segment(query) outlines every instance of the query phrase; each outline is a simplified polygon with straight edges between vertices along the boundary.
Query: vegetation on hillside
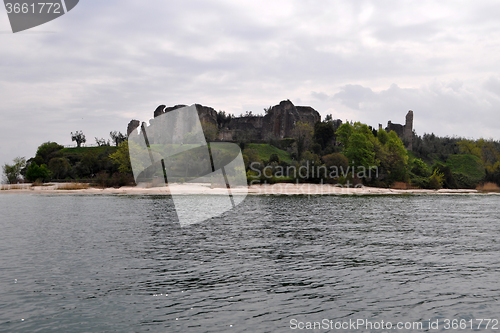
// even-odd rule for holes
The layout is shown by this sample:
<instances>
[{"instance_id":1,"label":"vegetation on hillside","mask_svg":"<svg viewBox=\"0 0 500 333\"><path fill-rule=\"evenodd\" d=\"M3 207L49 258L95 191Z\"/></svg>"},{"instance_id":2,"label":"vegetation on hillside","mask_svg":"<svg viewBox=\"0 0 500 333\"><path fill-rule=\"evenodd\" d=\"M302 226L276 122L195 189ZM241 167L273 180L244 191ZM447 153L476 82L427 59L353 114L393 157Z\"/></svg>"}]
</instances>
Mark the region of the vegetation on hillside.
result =
<instances>
[{"instance_id":1,"label":"vegetation on hillside","mask_svg":"<svg viewBox=\"0 0 500 333\"><path fill-rule=\"evenodd\" d=\"M401 139L392 131L388 133L382 129L378 131L362 123L345 123L336 129L331 117L327 117L324 121L316 123L313 129L309 124L298 123L298 127L291 138L279 140L270 138L268 143L283 151L281 157L272 159L269 155L263 156L261 147L255 145L250 149L243 149L248 181L252 183L291 181L355 185L360 184L383 187L398 186L405 188L475 188L484 183L492 182L500 185L500 142L481 139L476 141L459 138L439 137L432 134L425 134L421 137L414 133L413 144L413 151L407 151ZM291 157L287 159L282 157L285 152ZM300 175L299 168L303 171Z\"/></svg>"},{"instance_id":2,"label":"vegetation on hillside","mask_svg":"<svg viewBox=\"0 0 500 333\"><path fill-rule=\"evenodd\" d=\"M54 142L45 142L38 147L35 157L26 160L22 158L16 158L13 165L4 164L5 182L14 183L24 180L31 182L67 181L90 182L102 186L121 186L133 183L133 178L131 174L131 168L124 168L122 164L129 164L128 149L125 136L118 132L110 132L111 137L115 146L110 146L109 141L94 147L81 147L86 140L84 135L80 130L75 133L71 133L71 137L77 141L77 147L71 148L66 148Z\"/></svg>"},{"instance_id":3,"label":"vegetation on hillside","mask_svg":"<svg viewBox=\"0 0 500 333\"><path fill-rule=\"evenodd\" d=\"M471 140L459 138L439 137L432 134L425 134L421 137L413 133L413 151L407 151L401 139L392 131L388 133L384 129L376 130L360 122L340 124L335 123L330 115L313 126L298 121L290 138L281 139L270 136L265 142L249 142L245 135L237 135L235 141L241 146L248 183L303 182L338 184L352 186L359 184L383 187L396 186L406 188L475 188L484 183L494 183L500 186L500 142L491 140ZM127 138L119 132L110 132L111 141L96 138L97 147L82 147L86 140L82 132L78 131L70 136L78 145L73 148L66 148L54 142L46 142L39 146L35 156L27 160L20 157L3 166L4 182L15 183L25 179L30 182L65 181L91 182L104 186L120 186L133 183L133 178ZM215 141L219 129L209 124L203 124L208 141ZM231 155L222 145L217 152L220 156ZM232 116L219 113L221 121L229 122ZM163 146L151 145L152 152L161 153Z\"/></svg>"}]
</instances>

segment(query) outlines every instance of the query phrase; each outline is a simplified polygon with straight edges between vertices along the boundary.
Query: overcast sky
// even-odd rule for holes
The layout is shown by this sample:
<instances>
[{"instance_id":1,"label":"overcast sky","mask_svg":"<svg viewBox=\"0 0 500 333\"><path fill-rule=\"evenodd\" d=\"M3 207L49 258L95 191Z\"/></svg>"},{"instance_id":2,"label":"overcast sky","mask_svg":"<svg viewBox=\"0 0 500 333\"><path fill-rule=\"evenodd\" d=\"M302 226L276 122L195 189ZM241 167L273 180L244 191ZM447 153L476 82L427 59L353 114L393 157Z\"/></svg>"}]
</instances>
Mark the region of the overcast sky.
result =
<instances>
[{"instance_id":1,"label":"overcast sky","mask_svg":"<svg viewBox=\"0 0 500 333\"><path fill-rule=\"evenodd\" d=\"M336 118L358 121L374 126L388 122L403 123L408 110L414 110L414 127L418 135L432 132L441 136L457 136L500 139L500 3L495 1L441 1L439 5L432 1L330 1L318 0L250 1L220 0L180 1L82 0L73 10L58 19L24 32L12 34L5 8L0 11L0 165L10 161L17 156L33 157L40 143L52 140L64 145L71 145L70 131L83 130L89 143L94 143L94 137L108 138L111 130L125 131L130 118L148 121L159 104L173 105L198 103L238 115L248 110L259 113L265 108L288 98L296 105L310 105L324 116L331 113Z\"/></svg>"}]
</instances>

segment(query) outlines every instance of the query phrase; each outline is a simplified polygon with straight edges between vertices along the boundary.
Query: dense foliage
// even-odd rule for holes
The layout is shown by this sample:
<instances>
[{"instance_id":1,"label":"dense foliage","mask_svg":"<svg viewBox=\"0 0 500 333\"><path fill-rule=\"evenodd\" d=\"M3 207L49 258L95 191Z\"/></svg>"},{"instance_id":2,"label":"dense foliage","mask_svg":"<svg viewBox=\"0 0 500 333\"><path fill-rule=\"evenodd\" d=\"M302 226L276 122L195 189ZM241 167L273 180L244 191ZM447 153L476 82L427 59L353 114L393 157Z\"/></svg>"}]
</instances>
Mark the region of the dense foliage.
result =
<instances>
[{"instance_id":1,"label":"dense foliage","mask_svg":"<svg viewBox=\"0 0 500 333\"><path fill-rule=\"evenodd\" d=\"M18 172L17 176L11 176L12 173L9 165L4 165L8 168L3 172L10 177L7 181L12 182L18 181L21 174L26 181L35 182L64 181L75 181L96 183L101 186L121 186L133 183L133 180L128 151L127 139L121 132L109 132L115 146L108 144L100 144L96 147L80 147L77 141L77 147L73 148L66 148L54 142L48 142L44 143L38 147L35 157L31 158L23 163L16 163ZM76 132L80 140L83 136L83 132ZM19 162L19 158L14 161Z\"/></svg>"},{"instance_id":2,"label":"dense foliage","mask_svg":"<svg viewBox=\"0 0 500 333\"><path fill-rule=\"evenodd\" d=\"M362 123L337 123L329 117L313 126L298 121L291 137L282 139L270 136L266 143L249 141L250 134L240 133L234 137L242 149L248 183L304 182L339 184L350 186L361 184L384 187L423 188L475 188L479 185L488 182L500 185L500 142L491 140L471 140L460 138L439 137L432 134L425 134L421 137L414 133L412 151L407 151L402 141L394 131L376 130ZM14 183L25 179L32 182L63 181L84 181L97 183L103 186L119 186L133 183L128 143L124 135L117 131L109 132L114 146L108 142L97 147L84 147L66 148L54 142L46 142L39 146L35 156L26 161L22 158L16 158L13 164L4 164L3 169L5 182ZM215 141L219 130L215 125L202 123L208 141ZM232 116L219 111L218 118L223 122L229 122ZM73 135L83 144L84 133L78 132Z\"/></svg>"},{"instance_id":3,"label":"dense foliage","mask_svg":"<svg viewBox=\"0 0 500 333\"><path fill-rule=\"evenodd\" d=\"M322 122L317 122L313 129L309 124L298 123L292 138L269 140L269 143L289 153L291 161L263 158L255 145L250 149L247 144L243 144L245 164L249 183L264 182L270 183L279 182L323 182L355 185L361 183L368 185L386 187L394 186L404 188L474 188L486 182L491 182L500 185L500 142L482 139L474 141L460 138L439 137L433 134L425 134L421 137L414 133L412 151L407 151L401 139L392 131L388 133L382 129L378 131L362 123L345 123L336 128L330 116ZM296 171L301 169L305 171L301 174L290 172L283 172L283 169Z\"/></svg>"}]
</instances>

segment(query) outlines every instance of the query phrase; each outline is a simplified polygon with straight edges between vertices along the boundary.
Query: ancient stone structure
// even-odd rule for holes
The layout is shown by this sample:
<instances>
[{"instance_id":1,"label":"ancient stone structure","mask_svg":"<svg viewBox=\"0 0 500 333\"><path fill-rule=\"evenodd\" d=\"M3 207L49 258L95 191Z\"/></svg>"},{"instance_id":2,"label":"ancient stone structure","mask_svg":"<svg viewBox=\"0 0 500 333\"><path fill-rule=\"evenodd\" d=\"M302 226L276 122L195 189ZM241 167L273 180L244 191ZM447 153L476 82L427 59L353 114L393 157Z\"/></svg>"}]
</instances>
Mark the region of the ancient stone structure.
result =
<instances>
[{"instance_id":1,"label":"ancient stone structure","mask_svg":"<svg viewBox=\"0 0 500 333\"><path fill-rule=\"evenodd\" d=\"M266 115L247 116L232 118L230 122L226 124L221 124L218 122L217 113L213 108L195 104L201 123L215 125L219 129L218 140L223 141L232 141L244 137L249 140L264 140L271 137L280 138L291 137L296 124L299 121L310 124L313 127L316 122L321 120L320 114L311 107L301 106L294 106L291 101L286 100L277 105L272 107ZM149 121L150 125L154 124L158 121L163 121L158 117L163 114L185 106L186 105L176 105L172 107L167 107L164 105L159 105L154 112L154 118ZM167 133L153 133L149 139L151 144L156 143L161 143L161 137ZM129 124L127 132L128 134L140 125L139 121L133 119ZM158 126L160 128L168 128L171 126L182 126L182 120L178 119L175 123Z\"/></svg>"},{"instance_id":2,"label":"ancient stone structure","mask_svg":"<svg viewBox=\"0 0 500 333\"><path fill-rule=\"evenodd\" d=\"M201 104L194 104L197 110L200 117L200 121L205 122L211 123L217 126L217 112L213 108L200 105ZM161 115L168 112L187 106L185 105L176 105L172 107L166 107L165 105L161 105L157 107L154 113L154 119Z\"/></svg>"},{"instance_id":3,"label":"ancient stone structure","mask_svg":"<svg viewBox=\"0 0 500 333\"><path fill-rule=\"evenodd\" d=\"M264 116L260 115L249 115L230 119L230 121L221 123L217 113L213 108L197 104L195 105L202 125L211 124L218 128L218 141L237 141L241 140L254 141L265 140L271 138L283 139L284 138L292 137L295 126L299 121L307 123L313 127L317 121L321 121L321 117L319 113L311 107L303 106L295 106L291 101L286 100L272 107ZM407 150L412 150L413 126L413 111L407 112L405 125L395 124L390 121L385 129L388 133L393 130L404 143ZM177 105L170 107L161 104L154 112L154 118L149 121L150 125L154 124L159 121L164 121L159 116L163 114L185 106L186 105ZM168 124L163 124L156 127L165 129L170 133L175 133L174 129L184 126L187 121L181 117ZM149 139L151 144L162 142L162 138L169 135L168 133L153 133ZM140 122L136 120L132 120L129 124L127 130L128 135L135 129L140 126ZM335 130L342 125L342 121L338 119L332 120ZM383 126L379 124L379 130Z\"/></svg>"},{"instance_id":4,"label":"ancient stone structure","mask_svg":"<svg viewBox=\"0 0 500 333\"><path fill-rule=\"evenodd\" d=\"M407 149L411 151L412 150L413 132L413 111L411 110L410 109L406 116L406 121L405 126L404 137L403 141L407 144Z\"/></svg>"},{"instance_id":5,"label":"ancient stone structure","mask_svg":"<svg viewBox=\"0 0 500 333\"><path fill-rule=\"evenodd\" d=\"M301 106L295 106L291 101L287 100L281 102L277 105L273 106L264 116L251 116L235 118L228 124L228 129L237 135L239 131L249 133L256 139L264 140L270 137L281 138L292 137L293 131L297 122L309 123L312 127L316 122L321 120L320 114L311 107Z\"/></svg>"},{"instance_id":6,"label":"ancient stone structure","mask_svg":"<svg viewBox=\"0 0 500 333\"><path fill-rule=\"evenodd\" d=\"M128 125L127 128L127 136L129 136L136 128L140 126L140 122L137 120L131 120Z\"/></svg>"},{"instance_id":7,"label":"ancient stone structure","mask_svg":"<svg viewBox=\"0 0 500 333\"><path fill-rule=\"evenodd\" d=\"M406 116L406 120L405 125L395 124L388 120L388 124L385 129L387 132L394 131L403 142L407 150L412 150L413 128L413 111L409 110ZM379 129L381 126L379 123Z\"/></svg>"}]
</instances>

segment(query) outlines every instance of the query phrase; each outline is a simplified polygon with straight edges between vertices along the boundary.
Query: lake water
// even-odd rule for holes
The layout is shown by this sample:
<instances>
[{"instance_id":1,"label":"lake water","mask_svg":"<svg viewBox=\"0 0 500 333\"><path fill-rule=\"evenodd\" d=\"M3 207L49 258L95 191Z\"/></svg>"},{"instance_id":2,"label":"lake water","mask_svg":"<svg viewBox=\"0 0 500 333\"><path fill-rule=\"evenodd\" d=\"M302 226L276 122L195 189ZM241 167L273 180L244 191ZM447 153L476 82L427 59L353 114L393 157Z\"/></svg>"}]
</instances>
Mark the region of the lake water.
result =
<instances>
[{"instance_id":1,"label":"lake water","mask_svg":"<svg viewBox=\"0 0 500 333\"><path fill-rule=\"evenodd\" d=\"M250 196L236 209L203 223L181 228L177 222L172 199L162 196L37 195L7 193L0 196L0 332L292 332L297 331L324 332L328 329L298 330L315 322L330 323L332 331L378 332L473 331L480 323L480 331L489 331L500 317L500 196L491 195L393 196ZM369 320L372 326L345 327L335 330L334 325L341 325L350 321ZM446 319L465 322L466 329L446 330ZM423 323L412 330L394 327L399 323ZM395 325L389 330L376 325L383 321ZM487 330L479 319L492 319ZM439 326L429 329L429 320Z\"/></svg>"}]
</instances>

